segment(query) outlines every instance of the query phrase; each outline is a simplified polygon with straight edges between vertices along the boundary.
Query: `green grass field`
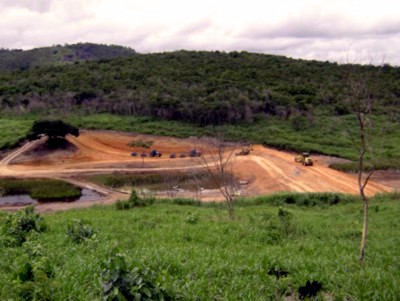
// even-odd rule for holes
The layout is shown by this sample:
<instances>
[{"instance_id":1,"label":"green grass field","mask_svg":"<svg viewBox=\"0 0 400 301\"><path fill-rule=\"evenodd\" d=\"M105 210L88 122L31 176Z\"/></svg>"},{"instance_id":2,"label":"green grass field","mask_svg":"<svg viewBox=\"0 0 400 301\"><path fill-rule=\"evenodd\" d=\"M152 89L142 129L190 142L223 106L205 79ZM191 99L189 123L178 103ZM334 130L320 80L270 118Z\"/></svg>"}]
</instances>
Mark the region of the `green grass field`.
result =
<instances>
[{"instance_id":1,"label":"green grass field","mask_svg":"<svg viewBox=\"0 0 400 301\"><path fill-rule=\"evenodd\" d=\"M370 224L365 264L362 268L357 263L362 223L361 202L355 201L331 206L325 205L309 207L290 205L280 207L269 204L243 206L244 201L236 206L235 220L229 220L226 210L219 205L195 206L185 206L164 202L157 202L152 206L121 211L112 206L53 213L43 216L48 229L42 233L31 234L21 246L7 246L5 233L1 236L0 287L0 300L22 300L21 295L36 294L37 300L44 300L48 293L52 300L101 300L103 291L101 274L113 249L117 248L129 266L152 270L157 276L155 281L178 300L282 300L288 295L297 295L298 288L305 285L307 279L321 282L324 290L314 300L323 300L323 295L331 300L398 300L400 281L400 224L398 218L400 211L399 195L377 197L371 200ZM67 234L67 227L77 219L82 220L92 227L95 235L79 244L73 242ZM288 276L279 278L269 274L273 269L286 271ZM0 212L0 223L4 226L8 215Z\"/></svg>"}]
</instances>

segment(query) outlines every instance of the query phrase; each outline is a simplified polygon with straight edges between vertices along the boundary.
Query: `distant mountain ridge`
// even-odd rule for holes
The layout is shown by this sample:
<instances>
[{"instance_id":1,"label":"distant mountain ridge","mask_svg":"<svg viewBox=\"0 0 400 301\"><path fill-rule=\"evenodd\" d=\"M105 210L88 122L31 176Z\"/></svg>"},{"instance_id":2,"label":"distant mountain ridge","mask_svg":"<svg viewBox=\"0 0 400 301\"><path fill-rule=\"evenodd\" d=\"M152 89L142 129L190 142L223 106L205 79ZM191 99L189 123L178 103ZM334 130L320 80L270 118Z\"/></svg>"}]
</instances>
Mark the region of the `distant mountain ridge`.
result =
<instances>
[{"instance_id":1,"label":"distant mountain ridge","mask_svg":"<svg viewBox=\"0 0 400 301\"><path fill-rule=\"evenodd\" d=\"M88 43L69 44L63 46L59 45L48 47L37 48L29 50L13 49L0 49L0 72L6 71L25 70L35 67L42 67L56 65L65 65L77 62L100 60L106 60L121 57L128 57L136 54L135 50L128 47L113 45L109 45Z\"/></svg>"}]
</instances>

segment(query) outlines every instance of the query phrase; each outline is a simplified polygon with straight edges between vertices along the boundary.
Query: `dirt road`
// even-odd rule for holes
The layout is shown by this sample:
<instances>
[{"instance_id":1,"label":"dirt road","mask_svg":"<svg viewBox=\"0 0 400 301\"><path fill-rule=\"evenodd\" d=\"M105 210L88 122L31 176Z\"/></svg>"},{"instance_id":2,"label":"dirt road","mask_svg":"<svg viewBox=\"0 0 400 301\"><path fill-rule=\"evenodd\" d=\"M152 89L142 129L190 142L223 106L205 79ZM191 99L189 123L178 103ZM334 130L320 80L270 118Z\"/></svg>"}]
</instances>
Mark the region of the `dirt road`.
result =
<instances>
[{"instance_id":1,"label":"dirt road","mask_svg":"<svg viewBox=\"0 0 400 301\"><path fill-rule=\"evenodd\" d=\"M181 139L165 137L138 135L109 131L82 131L79 137L68 137L71 146L61 151L51 151L35 149L41 142L30 142L9 155L0 162L0 177L41 177L62 178L82 187L92 185L92 189L108 196L111 202L122 195L117 192L75 179L74 176L90 173L104 173L127 172L132 173L178 171L191 171L204 168L198 158L169 158L170 154L187 154L192 149L197 149L207 156L208 146L205 140L195 138ZM249 156L236 156L232 161L232 170L236 179L249 183L240 187L244 195L252 196L281 191L308 192L337 192L358 194L356 176L329 169L324 160L318 160L314 166L306 167L294 162L294 154L267 148L256 145ZM128 147L128 142L140 139L153 142L153 148L163 153L162 158L144 158L130 156L131 151L141 152L145 149ZM368 185L367 192L369 196L375 193L393 191L391 187L372 181Z\"/></svg>"}]
</instances>

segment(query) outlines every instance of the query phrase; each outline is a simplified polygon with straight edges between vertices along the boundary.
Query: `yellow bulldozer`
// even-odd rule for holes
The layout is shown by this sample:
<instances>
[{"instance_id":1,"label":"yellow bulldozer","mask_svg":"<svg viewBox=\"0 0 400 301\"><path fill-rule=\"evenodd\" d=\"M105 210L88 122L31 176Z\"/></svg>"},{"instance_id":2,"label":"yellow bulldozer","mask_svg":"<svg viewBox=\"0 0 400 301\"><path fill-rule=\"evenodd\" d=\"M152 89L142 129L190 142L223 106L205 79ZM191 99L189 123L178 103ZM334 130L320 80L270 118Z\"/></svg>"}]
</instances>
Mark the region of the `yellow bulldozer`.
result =
<instances>
[{"instance_id":1,"label":"yellow bulldozer","mask_svg":"<svg viewBox=\"0 0 400 301\"><path fill-rule=\"evenodd\" d=\"M242 156L249 155L251 150L252 150L251 144L250 146L246 146L242 147L242 149L234 155L238 156Z\"/></svg>"},{"instance_id":2,"label":"yellow bulldozer","mask_svg":"<svg viewBox=\"0 0 400 301\"><path fill-rule=\"evenodd\" d=\"M301 163L305 166L311 166L313 165L313 161L310 157L310 154L307 152L303 152L295 157L295 162L297 162Z\"/></svg>"}]
</instances>

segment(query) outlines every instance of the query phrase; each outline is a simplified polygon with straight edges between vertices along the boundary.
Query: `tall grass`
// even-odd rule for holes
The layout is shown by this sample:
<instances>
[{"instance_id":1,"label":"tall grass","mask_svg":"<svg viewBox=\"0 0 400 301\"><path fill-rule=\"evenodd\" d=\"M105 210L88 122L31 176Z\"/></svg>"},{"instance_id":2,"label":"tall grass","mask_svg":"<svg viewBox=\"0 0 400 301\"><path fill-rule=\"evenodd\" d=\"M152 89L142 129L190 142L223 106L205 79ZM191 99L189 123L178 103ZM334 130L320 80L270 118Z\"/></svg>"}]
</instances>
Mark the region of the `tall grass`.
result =
<instances>
[{"instance_id":1,"label":"tall grass","mask_svg":"<svg viewBox=\"0 0 400 301\"><path fill-rule=\"evenodd\" d=\"M42 234L29 237L21 248L8 247L0 243L2 258L0 262L0 299L17 299L19 281L15 280L16 274L22 264L27 260L35 264L49 262L52 273L44 284L38 281L35 285L46 284L53 289L52 298L56 300L100 300L102 296L101 276L103 267L112 250L117 248L130 265L155 271L160 283L176 296L183 300L275 300L297 295L297 289L309 280L322 282L324 295L333 300L397 300L400 281L400 263L398 252L400 246L399 199L391 200L384 195L375 205L372 200L371 206L379 206L378 210L370 210L370 231L365 266L360 267L357 260L358 246L362 221L361 206L357 203L340 203L334 206L317 206L313 208L293 205L272 206L268 204L236 207L236 220L229 220L223 207L186 206L156 203L152 206L123 211L110 207L97 206L90 209L60 212L44 216L49 229ZM77 219L88 221L97 236L78 245L72 242L66 233L68 224ZM288 276L279 278L273 275L272 270L287 270ZM0 223L4 222L5 214L0 214ZM27 257L33 250L37 250L33 257Z\"/></svg>"}]
</instances>

